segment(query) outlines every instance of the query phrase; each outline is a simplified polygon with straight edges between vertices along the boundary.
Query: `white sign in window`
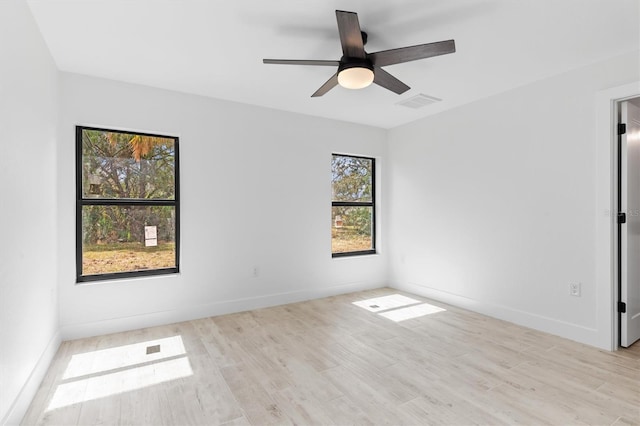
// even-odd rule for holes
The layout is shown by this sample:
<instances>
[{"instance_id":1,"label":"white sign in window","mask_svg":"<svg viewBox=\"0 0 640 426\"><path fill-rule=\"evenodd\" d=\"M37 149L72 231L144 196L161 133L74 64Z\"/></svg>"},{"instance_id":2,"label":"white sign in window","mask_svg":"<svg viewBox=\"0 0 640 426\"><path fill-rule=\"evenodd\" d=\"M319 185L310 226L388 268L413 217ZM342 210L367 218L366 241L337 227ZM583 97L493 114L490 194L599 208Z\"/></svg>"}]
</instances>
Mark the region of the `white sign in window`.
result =
<instances>
[{"instance_id":1,"label":"white sign in window","mask_svg":"<svg viewBox=\"0 0 640 426\"><path fill-rule=\"evenodd\" d=\"M157 226L145 226L145 246L147 247L156 246L158 245L157 236Z\"/></svg>"}]
</instances>

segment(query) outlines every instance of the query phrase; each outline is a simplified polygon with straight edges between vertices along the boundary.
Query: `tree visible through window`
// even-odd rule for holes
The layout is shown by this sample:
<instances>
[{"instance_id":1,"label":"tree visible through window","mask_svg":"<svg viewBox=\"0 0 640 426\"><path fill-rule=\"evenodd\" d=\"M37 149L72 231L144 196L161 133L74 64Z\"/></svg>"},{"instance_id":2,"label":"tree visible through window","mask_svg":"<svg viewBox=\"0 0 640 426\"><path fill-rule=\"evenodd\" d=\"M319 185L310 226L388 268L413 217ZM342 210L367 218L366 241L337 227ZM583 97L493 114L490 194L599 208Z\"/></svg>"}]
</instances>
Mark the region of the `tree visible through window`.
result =
<instances>
[{"instance_id":1,"label":"tree visible through window","mask_svg":"<svg viewBox=\"0 0 640 426\"><path fill-rule=\"evenodd\" d=\"M332 223L331 227L332 235L332 257L375 253L375 160L371 158L334 154L332 154Z\"/></svg>"},{"instance_id":2,"label":"tree visible through window","mask_svg":"<svg viewBox=\"0 0 640 426\"><path fill-rule=\"evenodd\" d=\"M165 136L82 127L78 126L76 130L77 228L77 282L178 272L179 213L178 190L178 138Z\"/></svg>"}]
</instances>

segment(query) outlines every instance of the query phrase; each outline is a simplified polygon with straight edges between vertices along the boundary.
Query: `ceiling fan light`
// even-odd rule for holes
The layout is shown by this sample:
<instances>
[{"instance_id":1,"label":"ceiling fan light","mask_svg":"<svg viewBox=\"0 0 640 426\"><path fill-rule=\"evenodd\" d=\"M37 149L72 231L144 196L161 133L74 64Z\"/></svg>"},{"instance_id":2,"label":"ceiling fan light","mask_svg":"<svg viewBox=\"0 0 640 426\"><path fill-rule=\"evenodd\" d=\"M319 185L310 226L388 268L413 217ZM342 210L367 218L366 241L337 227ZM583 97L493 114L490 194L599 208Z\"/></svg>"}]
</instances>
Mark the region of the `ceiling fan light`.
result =
<instances>
[{"instance_id":1,"label":"ceiling fan light","mask_svg":"<svg viewBox=\"0 0 640 426\"><path fill-rule=\"evenodd\" d=\"M370 68L364 67L351 67L341 70L338 74L338 83L343 87L349 89L360 89L368 86L374 81L374 72Z\"/></svg>"}]
</instances>

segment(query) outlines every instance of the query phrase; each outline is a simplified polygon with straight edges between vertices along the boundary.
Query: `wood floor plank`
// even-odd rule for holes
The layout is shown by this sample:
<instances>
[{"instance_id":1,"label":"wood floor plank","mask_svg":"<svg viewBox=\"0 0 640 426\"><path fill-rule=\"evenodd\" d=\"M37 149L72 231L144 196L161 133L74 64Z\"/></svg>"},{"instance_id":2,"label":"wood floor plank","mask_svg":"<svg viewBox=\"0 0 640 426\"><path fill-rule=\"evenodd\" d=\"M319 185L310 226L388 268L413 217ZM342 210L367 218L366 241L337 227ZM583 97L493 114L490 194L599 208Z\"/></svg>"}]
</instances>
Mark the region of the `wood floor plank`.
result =
<instances>
[{"instance_id":1,"label":"wood floor plank","mask_svg":"<svg viewBox=\"0 0 640 426\"><path fill-rule=\"evenodd\" d=\"M74 425L97 424L141 425L228 425L306 424L367 425L467 424L640 425L640 343L626 350L611 353L388 288L383 288L304 302L77 340L62 343L22 422L26 425ZM403 305L381 309L370 300L384 301Z\"/></svg>"},{"instance_id":2,"label":"wood floor plank","mask_svg":"<svg viewBox=\"0 0 640 426\"><path fill-rule=\"evenodd\" d=\"M406 414L406 412L400 409L400 406L384 398L376 384L360 380L356 375L343 366L339 366L321 373L337 387L352 404L360 408L374 424L411 424L416 421Z\"/></svg>"},{"instance_id":3,"label":"wood floor plank","mask_svg":"<svg viewBox=\"0 0 640 426\"><path fill-rule=\"evenodd\" d=\"M200 413L202 421L196 423L201 424L211 423L214 419L216 423L223 423L231 421L242 416L241 408L224 378L211 358L203 355L188 358L194 375L181 379L181 396L185 401L189 411Z\"/></svg>"},{"instance_id":4,"label":"wood floor plank","mask_svg":"<svg viewBox=\"0 0 640 426\"><path fill-rule=\"evenodd\" d=\"M332 420L327 424L342 425L346 425L371 426L376 424L363 410L363 409L348 398L348 397L343 396L323 404L323 408L326 413Z\"/></svg>"}]
</instances>

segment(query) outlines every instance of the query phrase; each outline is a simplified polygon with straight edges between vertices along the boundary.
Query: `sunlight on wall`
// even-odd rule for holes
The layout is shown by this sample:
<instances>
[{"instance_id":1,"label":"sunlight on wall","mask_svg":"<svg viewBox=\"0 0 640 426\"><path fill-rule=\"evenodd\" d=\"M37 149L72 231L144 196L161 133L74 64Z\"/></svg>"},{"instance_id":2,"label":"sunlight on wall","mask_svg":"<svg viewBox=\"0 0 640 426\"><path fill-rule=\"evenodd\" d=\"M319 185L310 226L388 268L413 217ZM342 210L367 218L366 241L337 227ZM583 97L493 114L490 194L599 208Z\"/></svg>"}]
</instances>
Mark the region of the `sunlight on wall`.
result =
<instances>
[{"instance_id":1,"label":"sunlight on wall","mask_svg":"<svg viewBox=\"0 0 640 426\"><path fill-rule=\"evenodd\" d=\"M192 369L182 340L180 336L173 337L128 345L80 354L72 356L63 378L64 382L58 386L48 406L47 411L67 406L127 392L193 375ZM147 347L156 345L160 348L159 352L147 354Z\"/></svg>"},{"instance_id":2,"label":"sunlight on wall","mask_svg":"<svg viewBox=\"0 0 640 426\"><path fill-rule=\"evenodd\" d=\"M352 303L355 305L384 317L395 322L400 322L406 320L420 317L446 311L446 309L426 303L419 300L408 297L398 294L394 294L386 296L354 302Z\"/></svg>"}]
</instances>

